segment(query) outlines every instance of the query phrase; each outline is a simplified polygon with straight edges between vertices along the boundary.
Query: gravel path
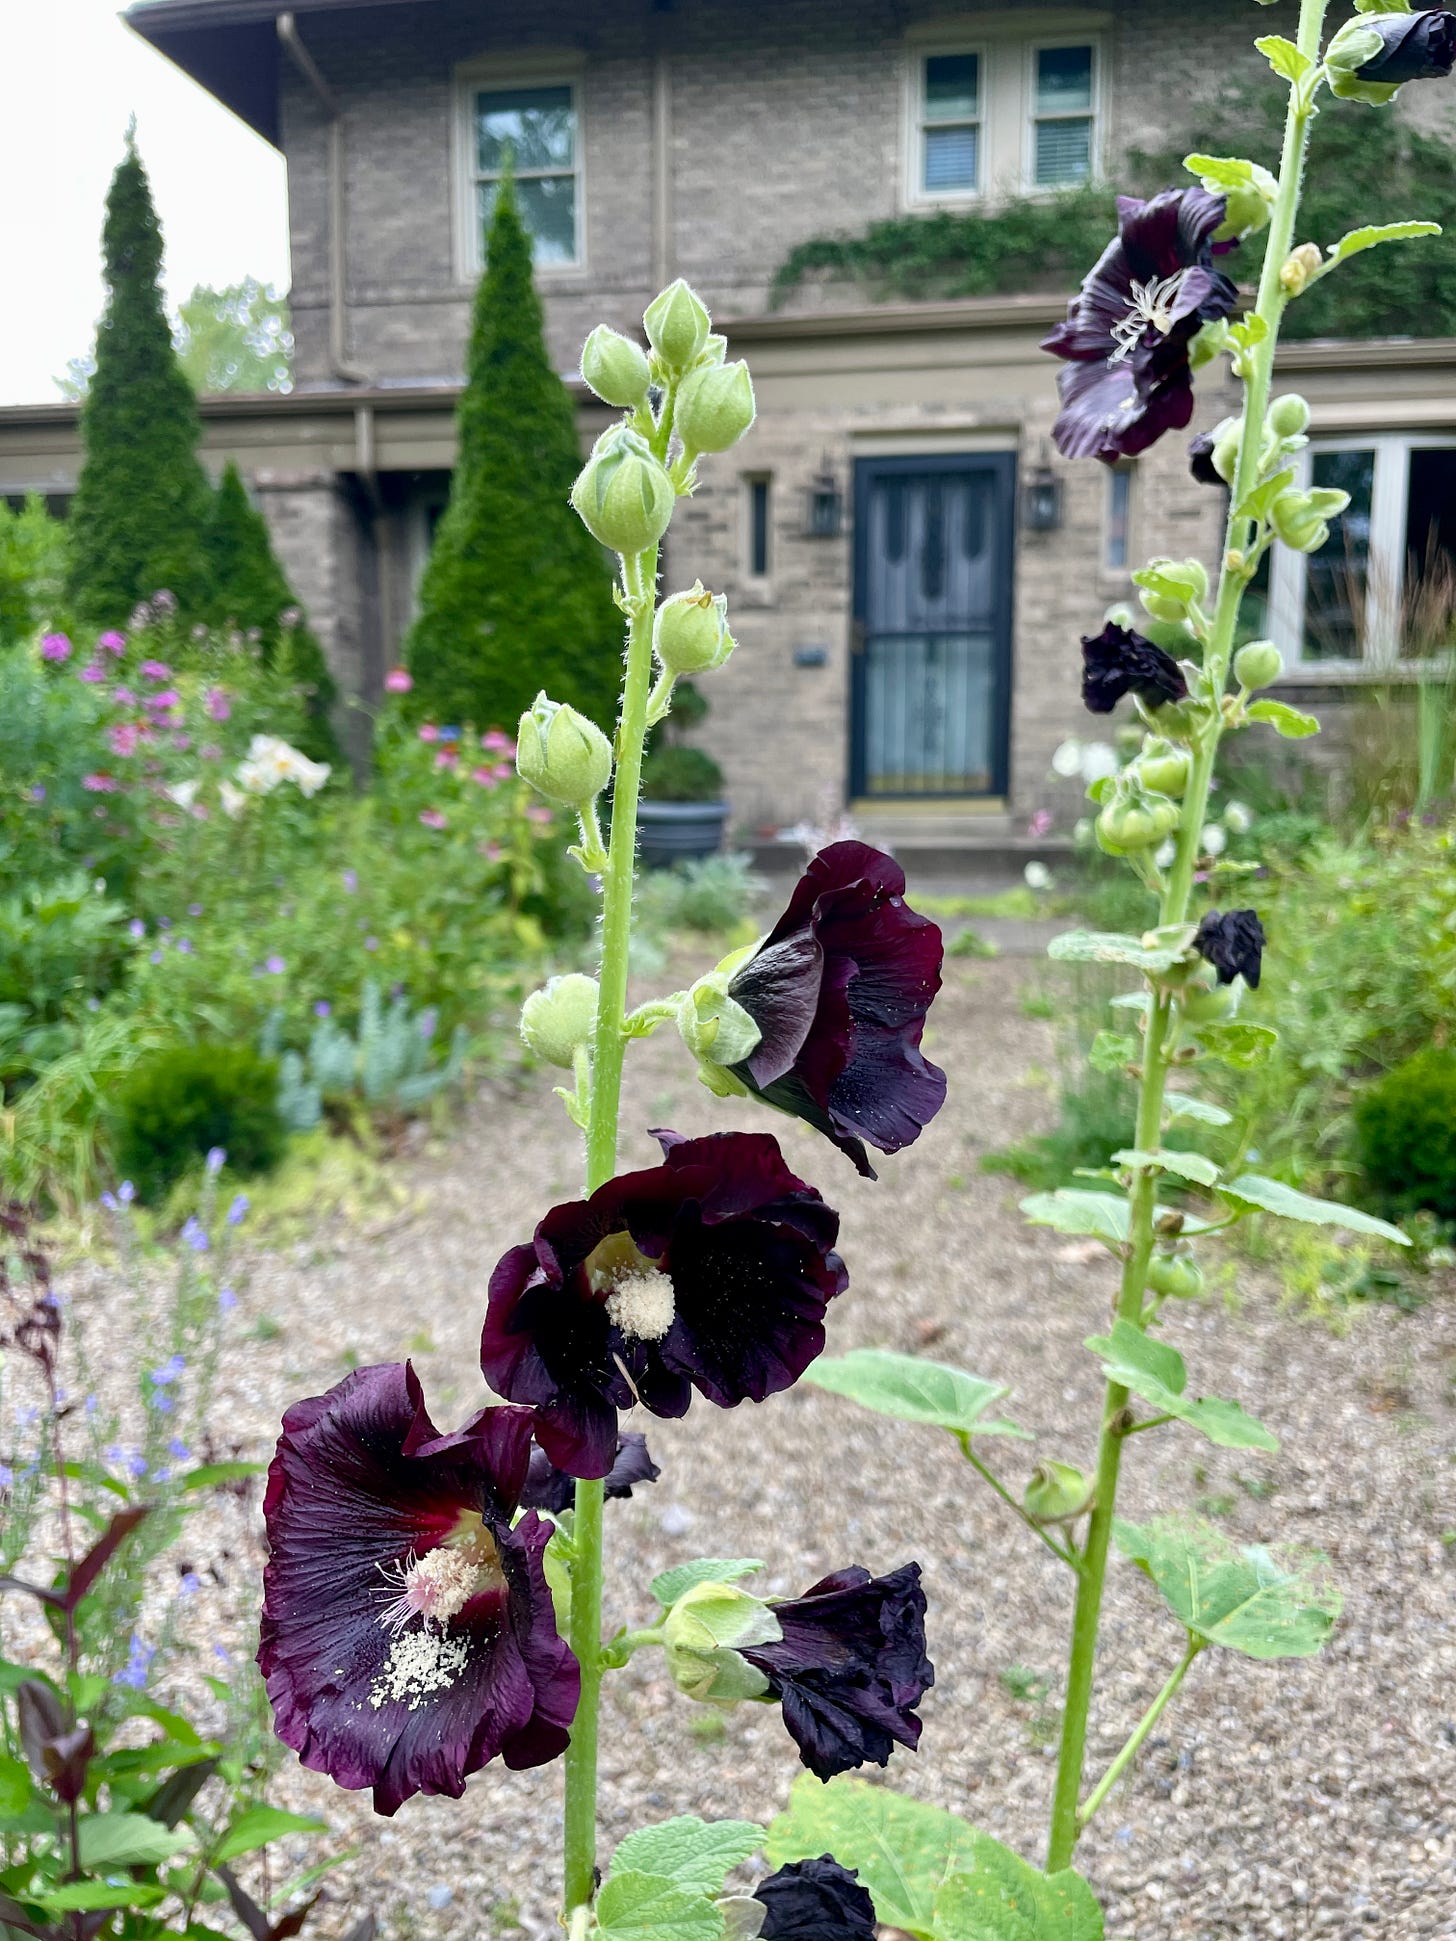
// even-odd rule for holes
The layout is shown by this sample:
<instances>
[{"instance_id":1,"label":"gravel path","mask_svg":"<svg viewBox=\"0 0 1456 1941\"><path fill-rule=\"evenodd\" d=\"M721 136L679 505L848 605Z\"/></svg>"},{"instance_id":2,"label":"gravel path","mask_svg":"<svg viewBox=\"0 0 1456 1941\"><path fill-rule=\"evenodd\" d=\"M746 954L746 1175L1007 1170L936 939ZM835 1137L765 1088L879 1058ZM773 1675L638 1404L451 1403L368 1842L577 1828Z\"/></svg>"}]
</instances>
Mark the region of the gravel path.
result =
<instances>
[{"instance_id":1,"label":"gravel path","mask_svg":"<svg viewBox=\"0 0 1456 1941\"><path fill-rule=\"evenodd\" d=\"M1384 1308L1360 1315L1346 1338L1279 1315L1272 1289L1247 1278L1236 1303L1179 1310L1167 1330L1204 1386L1239 1398L1282 1436L1280 1456L1218 1451L1176 1427L1139 1439L1129 1452L1124 1510L1133 1517L1199 1500L1240 1541L1289 1536L1327 1550L1348 1596L1343 1621L1322 1659L1279 1668L1209 1651L1085 1840L1080 1863L1107 1906L1108 1935L1137 1941L1456 1936L1456 1549L1442 1539L1456 1523L1456 1307L1449 1294L1410 1318ZM699 1554L764 1556L769 1589L793 1594L839 1563L924 1564L936 1675L919 1756L895 1755L892 1784L958 1810L1033 1857L1044 1837L1069 1597L1064 1571L1018 1528L937 1432L890 1426L807 1386L760 1408L720 1412L698 1402L684 1423L647 1425L663 1480L609 1511L611 1551L623 1576L608 1592L609 1621L645 1622L653 1573ZM832 1313L831 1344L918 1348L1013 1384L1015 1413L1051 1453L1088 1461L1101 1384L1081 1339L1105 1320L1113 1276L1106 1258L1020 1224L1013 1183L977 1173L977 1155L1047 1121L1051 1034L1018 1007L1029 965L952 963L931 1046L952 1075L951 1102L927 1135L868 1186L816 1136L775 1120L791 1164L841 1207L852 1288ZM406 1204L252 1261L236 1319L247 1343L230 1356L218 1416L252 1453L265 1454L285 1403L333 1384L350 1365L413 1354L437 1420L453 1423L482 1399L476 1352L485 1281L497 1256L578 1183L576 1136L542 1080L483 1096L450 1146L400 1163ZM462 1804L415 1799L392 1822L290 1765L279 1797L324 1813L361 1851L331 1882L322 1936L371 1906L391 1937L470 1941L518 1930L548 1935L559 1865L560 1771L478 1774ZM648 1652L609 1682L603 1733L604 1851L635 1824L681 1812L770 1817L799 1768L775 1713L752 1705L722 1716L678 1698ZM1091 1763L1103 1766L1176 1659L1181 1637L1151 1591L1124 1566L1111 1588ZM623 1163L650 1163L645 1125L764 1127L762 1111L710 1101L670 1032L629 1059ZM207 1618L230 1643L245 1637L255 1590L235 1565L229 1590L208 1592ZM1007 1464L1018 1485L1030 1458L1014 1448ZM237 1542L221 1509L215 1537Z\"/></svg>"}]
</instances>

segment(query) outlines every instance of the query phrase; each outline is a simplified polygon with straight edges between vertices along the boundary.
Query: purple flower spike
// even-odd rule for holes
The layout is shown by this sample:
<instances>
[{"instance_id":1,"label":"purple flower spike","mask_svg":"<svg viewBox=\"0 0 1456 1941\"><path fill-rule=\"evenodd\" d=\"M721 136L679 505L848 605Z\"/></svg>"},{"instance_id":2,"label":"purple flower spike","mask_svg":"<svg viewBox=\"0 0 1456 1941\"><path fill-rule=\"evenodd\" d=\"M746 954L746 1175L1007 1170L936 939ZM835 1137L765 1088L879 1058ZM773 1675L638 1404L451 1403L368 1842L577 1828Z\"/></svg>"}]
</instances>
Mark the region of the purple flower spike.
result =
<instances>
[{"instance_id":1,"label":"purple flower spike","mask_svg":"<svg viewBox=\"0 0 1456 1941\"><path fill-rule=\"evenodd\" d=\"M842 840L819 852L799 881L787 909L757 951L733 976L728 993L760 1029L760 1041L748 1057L730 1069L753 1093L824 1132L866 1177L875 1178L864 1145L892 1153L913 1142L945 1101L946 1077L919 1050L926 1016L941 981L942 941L939 927L904 904L905 876L892 858L862 843Z\"/></svg>"},{"instance_id":2,"label":"purple flower spike","mask_svg":"<svg viewBox=\"0 0 1456 1941\"><path fill-rule=\"evenodd\" d=\"M838 1215L788 1169L773 1137L729 1132L691 1141L658 1131L666 1163L610 1181L588 1199L554 1207L538 1225L533 1242L508 1251L492 1274L481 1352L482 1372L499 1395L537 1407L536 1438L553 1465L577 1477L606 1477L618 1455L618 1412L638 1404L666 1419L686 1415L693 1388L721 1407L761 1400L792 1385L823 1348L825 1307L848 1283L837 1252Z\"/></svg>"},{"instance_id":3,"label":"purple flower spike","mask_svg":"<svg viewBox=\"0 0 1456 1941\"><path fill-rule=\"evenodd\" d=\"M1118 197L1119 231L1070 303L1066 320L1044 340L1041 347L1069 361L1057 380L1062 408L1053 428L1053 441L1065 457L1097 457L1110 464L1144 451L1168 430L1186 427L1194 410L1189 345L1203 325L1229 316L1237 299L1236 284L1213 268L1213 236L1226 217L1226 198L1191 188L1165 191L1148 201Z\"/></svg>"},{"instance_id":4,"label":"purple flower spike","mask_svg":"<svg viewBox=\"0 0 1456 1941\"><path fill-rule=\"evenodd\" d=\"M857 1875L827 1855L790 1863L759 1884L753 1895L767 1910L760 1931L761 1941L875 1941L877 1929L872 1897L858 1882Z\"/></svg>"},{"instance_id":5,"label":"purple flower spike","mask_svg":"<svg viewBox=\"0 0 1456 1941\"><path fill-rule=\"evenodd\" d=\"M919 1564L913 1562L877 1579L859 1566L837 1571L814 1585L804 1597L771 1606L784 1635L778 1643L738 1647L740 1655L769 1679L771 1695L779 1700L787 1730L799 1746L802 1763L822 1780L871 1762L885 1766L894 1741L913 1749L918 1743L922 1725L914 1710L935 1679L925 1652L925 1603Z\"/></svg>"},{"instance_id":6,"label":"purple flower spike","mask_svg":"<svg viewBox=\"0 0 1456 1941\"><path fill-rule=\"evenodd\" d=\"M215 1146L209 1149L206 1158L206 1170L209 1175L216 1176L222 1169L226 1161L226 1153L224 1148Z\"/></svg>"},{"instance_id":7,"label":"purple flower spike","mask_svg":"<svg viewBox=\"0 0 1456 1941\"><path fill-rule=\"evenodd\" d=\"M1099 636L1082 638L1083 661L1082 697L1089 712L1109 714L1128 692L1134 692L1151 708L1186 698L1188 691L1183 672L1171 655L1132 630L1110 621Z\"/></svg>"},{"instance_id":8,"label":"purple flower spike","mask_svg":"<svg viewBox=\"0 0 1456 1941\"><path fill-rule=\"evenodd\" d=\"M269 1545L259 1655L278 1734L311 1770L324 1771L346 1789L372 1787L375 1811L388 1816L416 1792L460 1798L468 1776L499 1755L513 1770L545 1764L565 1750L581 1687L576 1659L558 1635L541 1561L552 1529L531 1510L511 1525L530 1462L531 1416L525 1409L486 1408L454 1434L441 1435L430 1420L412 1366L393 1364L358 1370L326 1395L297 1403L285 1416L263 1503Z\"/></svg>"}]
</instances>

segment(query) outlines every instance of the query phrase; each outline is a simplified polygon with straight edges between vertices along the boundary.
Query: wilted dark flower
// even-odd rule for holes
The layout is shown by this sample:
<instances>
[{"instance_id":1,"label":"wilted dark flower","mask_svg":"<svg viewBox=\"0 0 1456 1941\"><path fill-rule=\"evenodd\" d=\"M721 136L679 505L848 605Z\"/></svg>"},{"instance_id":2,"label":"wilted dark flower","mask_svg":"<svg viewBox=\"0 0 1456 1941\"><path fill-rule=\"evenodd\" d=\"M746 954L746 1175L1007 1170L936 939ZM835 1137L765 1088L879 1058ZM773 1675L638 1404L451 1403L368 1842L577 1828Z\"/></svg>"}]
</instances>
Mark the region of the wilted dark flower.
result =
<instances>
[{"instance_id":1,"label":"wilted dark flower","mask_svg":"<svg viewBox=\"0 0 1456 1941\"><path fill-rule=\"evenodd\" d=\"M522 1506L557 1515L575 1506L576 1478L555 1467L540 1445L532 1445L529 1472L521 1498ZM645 1435L628 1431L618 1434L616 1459L606 1476L604 1493L607 1498L630 1498L634 1487L657 1480L661 1472L648 1453Z\"/></svg>"},{"instance_id":2,"label":"wilted dark flower","mask_svg":"<svg viewBox=\"0 0 1456 1941\"><path fill-rule=\"evenodd\" d=\"M912 1748L918 1743L922 1724L913 1710L935 1679L925 1652L925 1599L916 1562L876 1579L860 1566L839 1570L817 1583L801 1598L776 1603L770 1608L784 1635L777 1643L739 1647L740 1655L769 1679L771 1694L780 1701L785 1725L800 1749L802 1763L823 1780L869 1762L886 1765L893 1740Z\"/></svg>"},{"instance_id":3,"label":"wilted dark flower","mask_svg":"<svg viewBox=\"0 0 1456 1941\"><path fill-rule=\"evenodd\" d=\"M1229 316L1238 295L1234 283L1213 268L1213 236L1226 217L1226 198L1198 188L1165 191L1148 201L1118 197L1119 230L1069 306L1067 318L1041 345L1069 362L1057 379L1062 408L1053 429L1054 442L1065 457L1097 457L1108 463L1141 453L1167 431L1188 425L1194 404L1188 346L1203 325Z\"/></svg>"},{"instance_id":4,"label":"wilted dark flower","mask_svg":"<svg viewBox=\"0 0 1456 1941\"><path fill-rule=\"evenodd\" d=\"M1225 483L1213 464L1213 453L1216 441L1210 433L1200 433L1189 442L1188 451L1191 475L1197 483L1221 486Z\"/></svg>"},{"instance_id":5,"label":"wilted dark flower","mask_svg":"<svg viewBox=\"0 0 1456 1941\"><path fill-rule=\"evenodd\" d=\"M727 994L748 1014L762 1035L748 1057L728 1069L752 1092L824 1132L866 1177L875 1177L864 1144L892 1153L913 1142L945 1101L946 1077L919 1050L927 1012L939 988L943 948L939 927L904 904L905 875L892 858L858 841L839 841L825 848L809 864L777 925L730 981Z\"/></svg>"},{"instance_id":6,"label":"wilted dark flower","mask_svg":"<svg viewBox=\"0 0 1456 1941\"><path fill-rule=\"evenodd\" d=\"M767 1909L760 1932L761 1941L874 1941L877 1931L873 1903L868 1892L858 1884L857 1875L827 1855L790 1863L758 1885L753 1894Z\"/></svg>"},{"instance_id":7,"label":"wilted dark flower","mask_svg":"<svg viewBox=\"0 0 1456 1941\"><path fill-rule=\"evenodd\" d=\"M765 1134L723 1133L692 1141L662 1130L663 1165L609 1181L587 1200L558 1205L538 1224L534 1241L508 1251L492 1274L481 1352L482 1371L498 1394L536 1407L536 1439L554 1465L578 1477L604 1477L617 1459L619 1410L640 1404L662 1418L685 1415L693 1387L720 1407L761 1400L791 1385L824 1347L824 1308L848 1283L835 1251L839 1216L787 1168L775 1139Z\"/></svg>"},{"instance_id":8,"label":"wilted dark flower","mask_svg":"<svg viewBox=\"0 0 1456 1941\"><path fill-rule=\"evenodd\" d=\"M1424 78L1443 78L1450 75L1456 63L1456 14L1442 10L1428 10L1411 13L1361 14L1352 25L1379 33L1382 48L1353 71L1360 80L1382 84L1396 85Z\"/></svg>"},{"instance_id":9,"label":"wilted dark flower","mask_svg":"<svg viewBox=\"0 0 1456 1941\"><path fill-rule=\"evenodd\" d=\"M1230 984L1241 974L1250 988L1257 989L1260 981L1262 954L1267 940L1258 915L1250 909L1222 913L1211 911L1203 915L1194 939L1194 947L1217 971L1219 984Z\"/></svg>"},{"instance_id":10,"label":"wilted dark flower","mask_svg":"<svg viewBox=\"0 0 1456 1941\"><path fill-rule=\"evenodd\" d=\"M269 1545L259 1654L278 1734L308 1766L348 1788L373 1787L375 1810L388 1816L416 1792L460 1797L467 1776L499 1754L512 1769L541 1765L564 1751L579 1695L579 1667L557 1630L541 1561L552 1530L532 1511L511 1525L528 1469L532 1422L526 1409L486 1408L455 1433L441 1436L427 1416L418 1379L407 1363L359 1369L326 1395L299 1402L285 1416L263 1503Z\"/></svg>"},{"instance_id":11,"label":"wilted dark flower","mask_svg":"<svg viewBox=\"0 0 1456 1941\"><path fill-rule=\"evenodd\" d=\"M1188 690L1183 673L1171 655L1131 629L1110 621L1099 636L1082 638L1083 661L1082 698L1089 711L1100 714L1110 713L1126 694L1133 691L1151 707L1186 698Z\"/></svg>"}]
</instances>

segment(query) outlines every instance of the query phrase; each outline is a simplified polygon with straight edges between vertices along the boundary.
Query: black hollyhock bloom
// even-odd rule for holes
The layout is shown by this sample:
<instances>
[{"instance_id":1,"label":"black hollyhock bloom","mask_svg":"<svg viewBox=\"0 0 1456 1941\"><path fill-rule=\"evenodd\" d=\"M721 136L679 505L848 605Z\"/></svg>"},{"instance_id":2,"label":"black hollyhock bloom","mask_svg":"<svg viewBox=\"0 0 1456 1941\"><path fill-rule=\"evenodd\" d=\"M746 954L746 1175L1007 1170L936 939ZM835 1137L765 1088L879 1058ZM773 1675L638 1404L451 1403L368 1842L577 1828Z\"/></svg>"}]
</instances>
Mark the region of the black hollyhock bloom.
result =
<instances>
[{"instance_id":1,"label":"black hollyhock bloom","mask_svg":"<svg viewBox=\"0 0 1456 1941\"><path fill-rule=\"evenodd\" d=\"M728 1069L756 1095L814 1126L851 1158L862 1175L875 1178L864 1144L892 1153L913 1142L945 1101L946 1077L919 1050L927 1011L940 986L943 948L939 927L904 904L904 871L888 856L862 843L842 840L819 852L800 879L786 910L760 947L732 978L728 991L763 1034L749 1057Z\"/></svg>"},{"instance_id":2,"label":"black hollyhock bloom","mask_svg":"<svg viewBox=\"0 0 1456 1941\"><path fill-rule=\"evenodd\" d=\"M1240 974L1251 989L1257 989L1260 981L1262 954L1267 940L1259 916L1251 909L1220 913L1211 910L1202 917L1194 941L1194 947L1217 971L1219 984L1230 984Z\"/></svg>"},{"instance_id":3,"label":"black hollyhock bloom","mask_svg":"<svg viewBox=\"0 0 1456 1941\"><path fill-rule=\"evenodd\" d=\"M1358 80L1395 86L1419 79L1448 77L1456 64L1456 14L1441 10L1430 10L1406 14L1358 15L1352 25L1376 30L1382 40L1382 50L1353 71Z\"/></svg>"},{"instance_id":4,"label":"black hollyhock bloom","mask_svg":"<svg viewBox=\"0 0 1456 1941\"><path fill-rule=\"evenodd\" d=\"M872 1897L858 1882L857 1875L827 1855L788 1864L760 1884L753 1894L767 1909L760 1932L761 1941L875 1941L877 1929Z\"/></svg>"},{"instance_id":5,"label":"black hollyhock bloom","mask_svg":"<svg viewBox=\"0 0 1456 1941\"><path fill-rule=\"evenodd\" d=\"M577 1479L566 1472L556 1468L540 1445L533 1445L527 1482L521 1496L522 1506L556 1515L574 1507ZM609 1499L631 1498L634 1487L657 1480L662 1472L649 1456L645 1435L628 1430L618 1434L616 1459L605 1478L604 1494Z\"/></svg>"},{"instance_id":6,"label":"black hollyhock bloom","mask_svg":"<svg viewBox=\"0 0 1456 1941\"><path fill-rule=\"evenodd\" d=\"M1214 466L1212 456L1216 442L1210 433L1200 433L1190 441L1188 448L1191 475L1195 482L1221 487L1225 482Z\"/></svg>"},{"instance_id":7,"label":"black hollyhock bloom","mask_svg":"<svg viewBox=\"0 0 1456 1941\"><path fill-rule=\"evenodd\" d=\"M737 1647L739 1654L769 1679L771 1695L779 1700L786 1728L800 1748L802 1763L823 1780L870 1762L886 1765L893 1741L914 1748L922 1727L913 1710L935 1679L925 1652L925 1601L918 1564L912 1562L879 1579L857 1566L838 1571L817 1583L802 1598L775 1603L770 1607L784 1634L778 1643Z\"/></svg>"},{"instance_id":8,"label":"black hollyhock bloom","mask_svg":"<svg viewBox=\"0 0 1456 1941\"><path fill-rule=\"evenodd\" d=\"M1185 677L1173 656L1132 630L1110 621L1099 636L1082 638L1083 661L1082 698L1089 712L1109 714L1127 693L1134 692L1151 707L1186 698L1188 692Z\"/></svg>"},{"instance_id":9,"label":"black hollyhock bloom","mask_svg":"<svg viewBox=\"0 0 1456 1941\"><path fill-rule=\"evenodd\" d=\"M527 1409L486 1408L454 1434L441 1435L430 1420L412 1367L395 1364L360 1369L327 1394L298 1403L285 1416L263 1503L268 1542L259 1654L277 1733L309 1769L327 1772L343 1788L373 1787L375 1810L388 1816L416 1792L460 1797L467 1777L499 1754L512 1769L542 1765L565 1750L580 1691L578 1664L557 1630L541 1561L552 1529L532 1511L512 1523L527 1472L533 1419Z\"/></svg>"},{"instance_id":10,"label":"black hollyhock bloom","mask_svg":"<svg viewBox=\"0 0 1456 1941\"><path fill-rule=\"evenodd\" d=\"M658 1167L613 1179L586 1200L555 1206L538 1225L533 1242L508 1251L492 1274L481 1352L482 1371L496 1392L537 1409L535 1435L553 1465L577 1477L605 1477L618 1457L618 1412L639 1403L662 1418L684 1416L694 1388L721 1407L761 1400L792 1385L824 1347L824 1309L848 1284L837 1252L838 1215L788 1169L772 1136L731 1132L693 1140L658 1131L666 1160Z\"/></svg>"},{"instance_id":11,"label":"black hollyhock bloom","mask_svg":"<svg viewBox=\"0 0 1456 1941\"><path fill-rule=\"evenodd\" d=\"M1229 316L1237 299L1236 284L1213 268L1213 235L1225 219L1227 198L1192 188L1165 191L1148 201L1118 197L1119 230L1069 306L1067 318L1041 345L1069 362L1057 379L1062 406L1052 434L1064 457L1098 457L1109 464L1147 449L1165 432L1187 426L1194 408L1189 343L1204 325Z\"/></svg>"}]
</instances>

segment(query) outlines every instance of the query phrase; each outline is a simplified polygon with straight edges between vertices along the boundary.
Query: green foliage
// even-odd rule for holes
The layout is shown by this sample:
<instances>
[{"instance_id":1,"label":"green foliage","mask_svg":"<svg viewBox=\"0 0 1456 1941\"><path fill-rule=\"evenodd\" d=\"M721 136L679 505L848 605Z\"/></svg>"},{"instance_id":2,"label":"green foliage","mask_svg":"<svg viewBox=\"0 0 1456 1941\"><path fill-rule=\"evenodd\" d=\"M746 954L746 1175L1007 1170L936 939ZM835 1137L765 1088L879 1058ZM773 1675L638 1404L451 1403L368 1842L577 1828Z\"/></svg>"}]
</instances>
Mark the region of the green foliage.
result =
<instances>
[{"instance_id":1,"label":"green foliage","mask_svg":"<svg viewBox=\"0 0 1456 1941\"><path fill-rule=\"evenodd\" d=\"M613 1873L627 1869L668 1878L687 1891L710 1896L722 1891L729 1870L751 1857L763 1841L764 1829L756 1823L741 1821L704 1822L693 1816L683 1816L629 1833L615 1849L610 1867Z\"/></svg>"},{"instance_id":2,"label":"green foliage","mask_svg":"<svg viewBox=\"0 0 1456 1941\"><path fill-rule=\"evenodd\" d=\"M131 1181L143 1203L157 1199L213 1148L224 1149L234 1170L244 1175L268 1171L282 1158L287 1133L278 1105L278 1064L244 1046L198 1045L162 1049L140 1060L117 1089L112 1101L117 1167Z\"/></svg>"},{"instance_id":3,"label":"green foliage","mask_svg":"<svg viewBox=\"0 0 1456 1941\"><path fill-rule=\"evenodd\" d=\"M310 730L300 745L314 759L337 763L341 754L327 718L338 693L319 644L304 620L274 551L264 516L250 503L236 464L229 459L209 509L204 541L208 578L209 620L218 628L236 627L257 640L264 664L280 662L307 697Z\"/></svg>"},{"instance_id":4,"label":"green foliage","mask_svg":"<svg viewBox=\"0 0 1456 1941\"><path fill-rule=\"evenodd\" d=\"M988 1381L949 1365L885 1349L856 1349L837 1357L822 1357L808 1368L802 1380L853 1400L874 1411L900 1421L933 1426L950 1431L966 1447L975 1435L1022 1436L1027 1433L1003 1418L986 1416L988 1410L1001 1404L1009 1393L1007 1386Z\"/></svg>"},{"instance_id":5,"label":"green foliage","mask_svg":"<svg viewBox=\"0 0 1456 1941\"><path fill-rule=\"evenodd\" d=\"M293 343L287 299L274 288L250 276L219 289L199 284L180 305L173 340L183 371L197 394L289 392L293 387L291 368Z\"/></svg>"},{"instance_id":6,"label":"green foliage","mask_svg":"<svg viewBox=\"0 0 1456 1941\"><path fill-rule=\"evenodd\" d=\"M62 612L62 601L67 572L67 526L51 516L39 495L31 493L19 510L0 499L0 652L23 642L44 624L53 623Z\"/></svg>"},{"instance_id":7,"label":"green foliage","mask_svg":"<svg viewBox=\"0 0 1456 1941\"><path fill-rule=\"evenodd\" d=\"M106 896L91 877L77 871L46 884L30 883L20 892L0 900L0 1013L14 1011L35 1022L54 1022L108 987L125 947L122 930L123 906Z\"/></svg>"},{"instance_id":8,"label":"green foliage","mask_svg":"<svg viewBox=\"0 0 1456 1941\"><path fill-rule=\"evenodd\" d=\"M360 997L358 1035L352 1034L329 1014L317 1022L304 1054L289 1050L280 1056L279 1106L289 1131L309 1131L321 1123L326 1108L339 1109L361 1098L369 1107L398 1114L418 1109L461 1078L468 1036L464 1023L457 1025L442 1060L435 1057L438 1014L431 1010L416 1014L404 993L397 993L386 1008L376 982L368 980ZM282 1018L275 1013L263 1043L264 1056L279 1056Z\"/></svg>"},{"instance_id":9,"label":"green foliage","mask_svg":"<svg viewBox=\"0 0 1456 1941\"><path fill-rule=\"evenodd\" d=\"M1353 1108L1355 1154L1369 1189L1377 1203L1396 1215L1425 1209L1446 1221L1456 1221L1456 1050L1431 1046L1402 1063L1358 1095Z\"/></svg>"},{"instance_id":10,"label":"green foliage","mask_svg":"<svg viewBox=\"0 0 1456 1941\"><path fill-rule=\"evenodd\" d=\"M644 876L639 885L635 908L637 927L659 936L686 929L704 936L724 936L738 931L746 925L766 885L753 872L751 858L742 854L720 854L679 863L669 870L656 870Z\"/></svg>"},{"instance_id":11,"label":"green foliage","mask_svg":"<svg viewBox=\"0 0 1456 1941\"><path fill-rule=\"evenodd\" d=\"M467 362L467 383L458 408L459 450L450 496L420 585L420 613L407 642L414 712L443 722L512 729L541 689L609 729L615 715L622 632L604 556L570 508L567 495L581 465L573 402L551 365L544 344L540 303L532 284L531 249L512 193L504 186L497 198L488 241L488 264L476 297Z\"/></svg>"},{"instance_id":12,"label":"green foliage","mask_svg":"<svg viewBox=\"0 0 1456 1941\"><path fill-rule=\"evenodd\" d=\"M701 1583L733 1583L745 1576L755 1573L764 1567L760 1560L743 1558L729 1559L706 1558L674 1567L654 1578L650 1587L653 1597L665 1608L670 1607L688 1590Z\"/></svg>"},{"instance_id":13,"label":"green foliage","mask_svg":"<svg viewBox=\"0 0 1456 1941\"><path fill-rule=\"evenodd\" d=\"M1168 1343L1157 1340L1125 1320L1116 1320L1108 1337L1090 1337L1085 1345L1103 1359L1103 1376L1131 1390L1158 1415L1170 1415L1191 1425L1218 1447L1255 1448L1273 1452L1279 1448L1278 1439L1260 1423L1245 1413L1239 1404L1214 1397L1191 1397L1186 1393L1187 1371L1181 1354Z\"/></svg>"},{"instance_id":14,"label":"green foliage","mask_svg":"<svg viewBox=\"0 0 1456 1941\"><path fill-rule=\"evenodd\" d=\"M1169 1516L1141 1528L1118 1520L1113 1527L1118 1546L1149 1575L1179 1620L1194 1636L1259 1660L1312 1656L1322 1648L1340 1612L1342 1599L1328 1581L1327 1560L1321 1553L1297 1551L1289 1547L1237 1546L1219 1532L1195 1520Z\"/></svg>"},{"instance_id":15,"label":"green foliage","mask_svg":"<svg viewBox=\"0 0 1456 1941\"><path fill-rule=\"evenodd\" d=\"M678 743L666 745L654 751L644 764L642 786L644 800L671 803L696 803L722 800L724 777L720 765L703 749Z\"/></svg>"},{"instance_id":16,"label":"green foliage","mask_svg":"<svg viewBox=\"0 0 1456 1941\"><path fill-rule=\"evenodd\" d=\"M103 242L107 304L98 332L96 368L80 416L85 458L70 516L70 590L78 615L101 626L123 627L136 604L165 587L188 613L200 613L204 599L203 533L211 493L196 453L199 425L194 396L174 354L159 283L162 255L161 232L141 159L131 142L109 188Z\"/></svg>"}]
</instances>

